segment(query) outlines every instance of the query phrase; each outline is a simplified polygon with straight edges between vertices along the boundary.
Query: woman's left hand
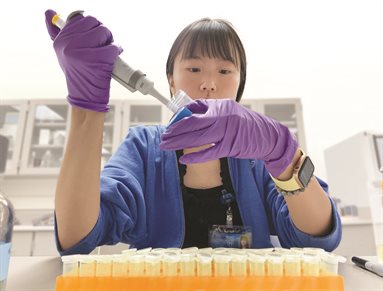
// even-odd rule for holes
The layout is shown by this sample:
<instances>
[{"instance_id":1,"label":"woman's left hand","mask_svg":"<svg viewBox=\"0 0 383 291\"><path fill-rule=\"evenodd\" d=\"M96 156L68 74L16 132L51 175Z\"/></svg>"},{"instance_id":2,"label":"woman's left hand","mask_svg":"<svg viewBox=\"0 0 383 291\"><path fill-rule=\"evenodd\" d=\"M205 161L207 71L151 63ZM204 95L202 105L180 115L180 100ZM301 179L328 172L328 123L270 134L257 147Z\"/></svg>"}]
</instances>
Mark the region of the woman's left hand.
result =
<instances>
[{"instance_id":1,"label":"woman's left hand","mask_svg":"<svg viewBox=\"0 0 383 291\"><path fill-rule=\"evenodd\" d=\"M233 157L247 159L260 159L265 161L266 167L272 176L277 177L284 171L291 162L297 149L297 142L295 136L291 133L287 127L268 117L250 110L231 99L202 99L189 103L186 107L194 113L190 116L183 119L175 123L168 127L161 137L160 149L165 150L174 150L197 147L209 144L214 145L204 150L183 155L180 159L180 162L185 164L194 163L199 163L218 159L224 157Z\"/></svg>"}]
</instances>

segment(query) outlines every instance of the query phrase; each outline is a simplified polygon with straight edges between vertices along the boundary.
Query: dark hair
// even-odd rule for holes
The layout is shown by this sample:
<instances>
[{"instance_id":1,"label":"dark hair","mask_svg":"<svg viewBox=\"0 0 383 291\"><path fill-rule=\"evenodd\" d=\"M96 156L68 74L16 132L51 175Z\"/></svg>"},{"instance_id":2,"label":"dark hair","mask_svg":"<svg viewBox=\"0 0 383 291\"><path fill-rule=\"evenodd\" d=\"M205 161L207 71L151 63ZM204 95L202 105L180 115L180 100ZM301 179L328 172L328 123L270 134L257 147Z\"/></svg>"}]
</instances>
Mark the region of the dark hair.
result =
<instances>
[{"instance_id":1,"label":"dark hair","mask_svg":"<svg viewBox=\"0 0 383 291\"><path fill-rule=\"evenodd\" d=\"M216 19L204 18L192 23L183 29L174 42L169 54L166 66L167 79L173 75L174 63L176 58L179 53L182 53L182 58L185 59L195 57L196 51L202 54L202 56L220 58L232 62L240 71L240 82L236 97L236 101L239 102L242 96L244 90L246 79L246 56L245 51L240 39L231 23L222 19Z\"/></svg>"}]
</instances>

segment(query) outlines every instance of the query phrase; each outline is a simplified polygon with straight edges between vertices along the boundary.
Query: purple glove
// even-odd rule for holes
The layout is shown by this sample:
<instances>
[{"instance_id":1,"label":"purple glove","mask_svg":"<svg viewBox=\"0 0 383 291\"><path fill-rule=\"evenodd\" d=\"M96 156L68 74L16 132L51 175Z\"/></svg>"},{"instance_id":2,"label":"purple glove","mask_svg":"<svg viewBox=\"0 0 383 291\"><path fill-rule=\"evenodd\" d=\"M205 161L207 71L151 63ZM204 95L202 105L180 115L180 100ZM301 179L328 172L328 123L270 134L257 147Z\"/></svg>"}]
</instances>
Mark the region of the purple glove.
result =
<instances>
[{"instance_id":1,"label":"purple glove","mask_svg":"<svg viewBox=\"0 0 383 291\"><path fill-rule=\"evenodd\" d=\"M91 16L84 16L79 14L70 19L61 31L53 25L51 21L56 12L52 10L45 11L47 31L54 42L53 45L60 65L66 77L68 92L68 101L71 105L85 109L102 112L108 111L108 106L111 76L115 60L122 51L120 47L113 45L113 38L112 33L95 18Z\"/></svg>"},{"instance_id":2,"label":"purple glove","mask_svg":"<svg viewBox=\"0 0 383 291\"><path fill-rule=\"evenodd\" d=\"M161 137L160 149L165 150L175 150L196 147L209 144L215 144L212 147L196 152L184 155L180 158L180 162L184 164L205 162L223 157L233 157L247 159L257 159L264 160L267 169L273 177L277 177L284 171L291 162L297 149L297 142L295 136L291 133L287 127L272 119L252 111L244 107L235 101L227 99L218 99L212 100L197 100L185 106L194 113L193 115L185 118L168 127Z\"/></svg>"}]
</instances>

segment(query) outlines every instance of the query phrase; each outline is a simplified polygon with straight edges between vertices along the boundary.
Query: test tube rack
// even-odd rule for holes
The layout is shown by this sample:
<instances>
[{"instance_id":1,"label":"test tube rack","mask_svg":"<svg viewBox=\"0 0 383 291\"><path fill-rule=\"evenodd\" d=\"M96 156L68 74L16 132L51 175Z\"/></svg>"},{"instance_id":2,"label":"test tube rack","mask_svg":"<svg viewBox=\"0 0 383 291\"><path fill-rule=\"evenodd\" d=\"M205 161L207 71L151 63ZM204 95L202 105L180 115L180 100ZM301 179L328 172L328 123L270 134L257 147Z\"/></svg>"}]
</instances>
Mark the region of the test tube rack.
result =
<instances>
[{"instance_id":1,"label":"test tube rack","mask_svg":"<svg viewBox=\"0 0 383 291\"><path fill-rule=\"evenodd\" d=\"M190 248L186 249L154 249L148 248L141 250L126 250L121 255L97 256L72 256L62 257L63 263L63 275L56 278L56 291L86 290L113 291L136 290L144 291L153 290L185 290L196 291L204 290L208 291L217 290L248 290L265 291L269 290L326 291L344 291L343 277L338 275L338 262L344 262L345 258L314 248L297 248L287 249L277 248L250 250L227 249L223 248L213 249L209 248L205 249Z\"/></svg>"}]
</instances>

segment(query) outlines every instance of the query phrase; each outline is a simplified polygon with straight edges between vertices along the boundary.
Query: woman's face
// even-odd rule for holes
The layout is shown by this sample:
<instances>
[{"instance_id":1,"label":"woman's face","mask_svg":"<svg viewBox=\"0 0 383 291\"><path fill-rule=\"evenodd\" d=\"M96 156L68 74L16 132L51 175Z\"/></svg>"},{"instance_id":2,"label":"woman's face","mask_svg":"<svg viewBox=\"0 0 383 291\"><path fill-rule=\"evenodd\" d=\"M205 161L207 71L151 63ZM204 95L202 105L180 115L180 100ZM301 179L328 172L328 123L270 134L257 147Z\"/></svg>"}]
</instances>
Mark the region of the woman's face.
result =
<instances>
[{"instance_id":1,"label":"woman's face","mask_svg":"<svg viewBox=\"0 0 383 291\"><path fill-rule=\"evenodd\" d=\"M235 101L240 82L240 72L232 62L224 60L197 55L193 58L189 59L182 59L179 53L175 60L174 65L173 76L169 77L170 90L174 96L177 90L183 90L193 99L234 99Z\"/></svg>"}]
</instances>

